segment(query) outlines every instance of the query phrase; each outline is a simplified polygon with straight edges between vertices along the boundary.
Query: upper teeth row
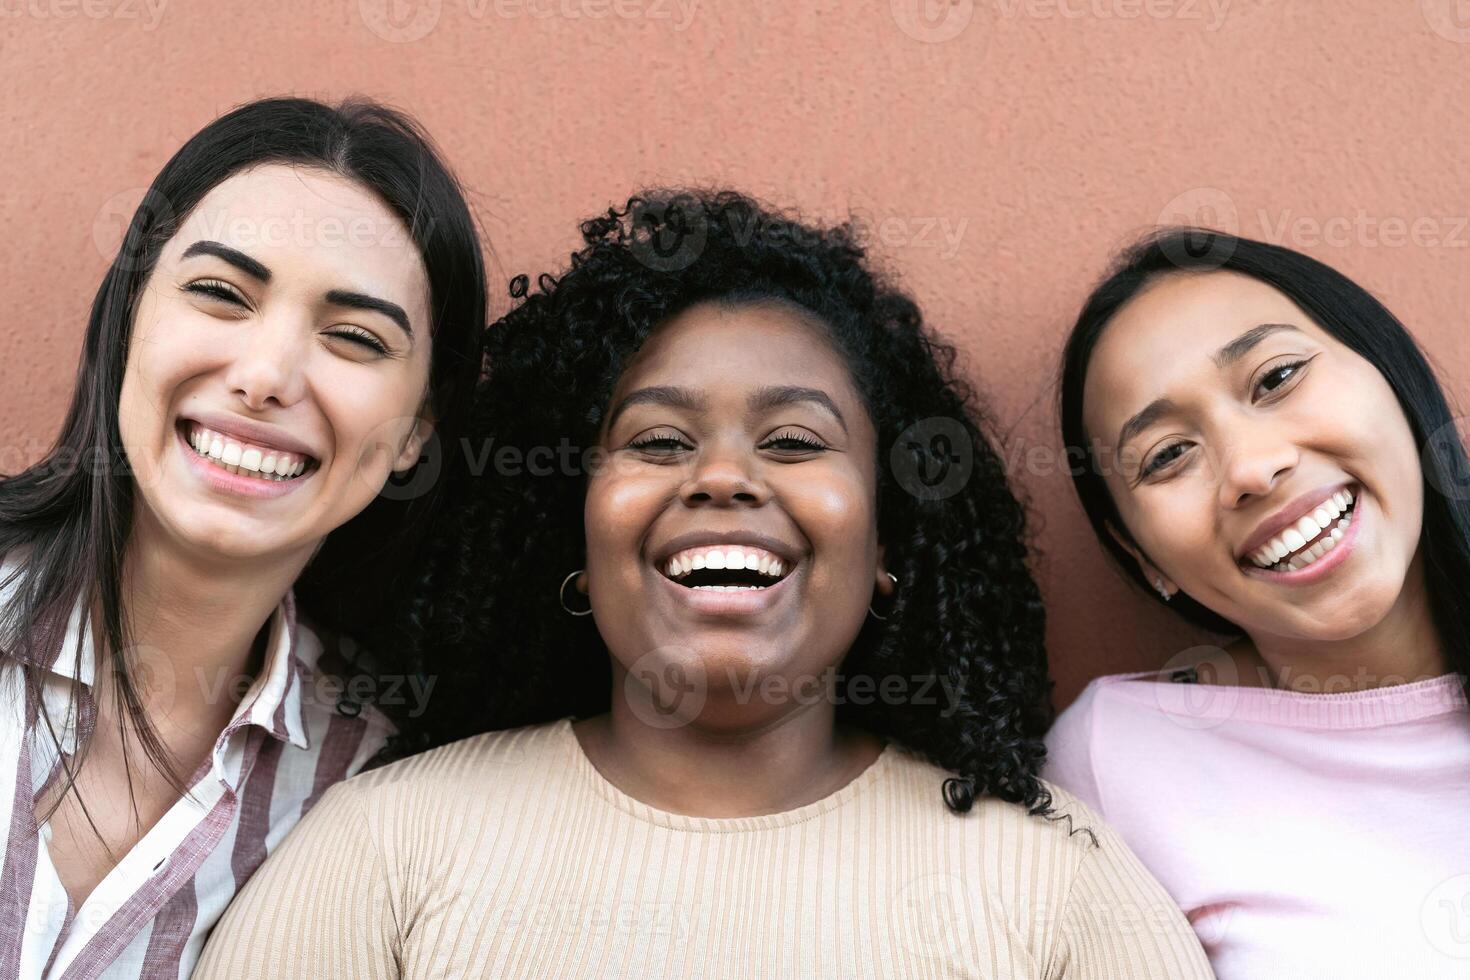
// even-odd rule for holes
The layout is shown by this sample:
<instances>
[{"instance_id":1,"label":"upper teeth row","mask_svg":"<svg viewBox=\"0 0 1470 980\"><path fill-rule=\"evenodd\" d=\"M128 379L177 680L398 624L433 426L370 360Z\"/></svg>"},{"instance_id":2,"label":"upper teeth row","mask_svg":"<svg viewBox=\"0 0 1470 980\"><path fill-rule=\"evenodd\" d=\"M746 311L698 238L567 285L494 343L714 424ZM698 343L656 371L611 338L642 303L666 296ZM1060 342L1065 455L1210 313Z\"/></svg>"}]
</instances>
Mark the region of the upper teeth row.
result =
<instances>
[{"instance_id":1,"label":"upper teeth row","mask_svg":"<svg viewBox=\"0 0 1470 980\"><path fill-rule=\"evenodd\" d=\"M666 562L666 574L671 578L678 578L696 569L750 569L771 577L779 578L782 574L784 566L780 558L764 550L750 547L732 547L725 546L692 548L677 553Z\"/></svg>"},{"instance_id":2,"label":"upper teeth row","mask_svg":"<svg viewBox=\"0 0 1470 980\"><path fill-rule=\"evenodd\" d=\"M1355 500L1351 490L1340 490L1321 504L1311 513L1303 517L1293 526L1288 528L1250 556L1254 563L1263 568L1268 568L1279 562L1288 555L1304 547L1311 540L1330 528ZM1335 539L1331 546L1324 541L1313 547L1315 551L1319 546L1324 552L1337 544ZM1320 556L1320 551L1312 560Z\"/></svg>"},{"instance_id":3,"label":"upper teeth row","mask_svg":"<svg viewBox=\"0 0 1470 980\"><path fill-rule=\"evenodd\" d=\"M234 471L245 470L264 476L287 478L298 476L304 471L307 461L306 457L283 451L252 446L211 431L196 425L190 427L189 442L197 452Z\"/></svg>"}]
</instances>

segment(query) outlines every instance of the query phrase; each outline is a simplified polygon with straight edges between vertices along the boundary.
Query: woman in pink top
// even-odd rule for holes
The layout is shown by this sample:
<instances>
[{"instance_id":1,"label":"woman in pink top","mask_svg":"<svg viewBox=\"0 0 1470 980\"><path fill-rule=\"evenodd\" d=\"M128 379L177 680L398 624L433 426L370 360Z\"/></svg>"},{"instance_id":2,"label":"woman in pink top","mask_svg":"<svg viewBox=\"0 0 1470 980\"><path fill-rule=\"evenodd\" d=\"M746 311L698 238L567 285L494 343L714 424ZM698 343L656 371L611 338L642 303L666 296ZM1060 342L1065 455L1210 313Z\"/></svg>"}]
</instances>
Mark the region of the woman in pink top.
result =
<instances>
[{"instance_id":1,"label":"woman in pink top","mask_svg":"<svg viewBox=\"0 0 1470 980\"><path fill-rule=\"evenodd\" d=\"M1175 656L1162 672L1099 678L1061 717L1049 736L1048 777L1083 797L1114 825L1185 910L1222 980L1271 977L1462 978L1470 975L1470 724L1463 687L1470 642L1470 466L1441 386L1408 332L1376 299L1334 270L1292 250L1218 233L1183 228L1135 245L1087 301L1067 346L1061 392L1063 432L1080 498L1101 541L1133 578L1191 621L1233 637L1223 648L1201 647Z\"/></svg>"}]
</instances>

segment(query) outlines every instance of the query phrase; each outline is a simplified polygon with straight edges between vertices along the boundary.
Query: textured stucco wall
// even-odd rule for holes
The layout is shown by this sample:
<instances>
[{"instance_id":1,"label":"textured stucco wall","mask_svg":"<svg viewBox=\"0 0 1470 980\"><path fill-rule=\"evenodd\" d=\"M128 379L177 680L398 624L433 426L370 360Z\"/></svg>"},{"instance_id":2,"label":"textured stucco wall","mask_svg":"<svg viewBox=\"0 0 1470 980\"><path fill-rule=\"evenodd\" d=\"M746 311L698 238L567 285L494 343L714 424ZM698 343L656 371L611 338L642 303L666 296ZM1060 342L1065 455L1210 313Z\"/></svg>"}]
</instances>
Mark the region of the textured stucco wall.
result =
<instances>
[{"instance_id":1,"label":"textured stucco wall","mask_svg":"<svg viewBox=\"0 0 1470 980\"><path fill-rule=\"evenodd\" d=\"M0 218L8 234L0 286L0 472L40 455L63 418L90 298L138 191L184 138L219 112L250 97L287 92L330 98L361 91L417 113L470 186L495 255L496 279L557 264L574 244L575 222L646 182L729 182L829 220L852 210L871 224L873 246L923 301L934 324L961 345L1011 446L1014 473L1036 509L1059 705L1096 673L1155 665L1198 639L1126 587L1099 556L1062 471L1044 458L1055 446L1052 374L1068 319L1118 243L1161 220L1204 220L1306 249L1369 285L1412 326L1463 400L1470 385L1469 303L1470 17L1456 0L900 0L735 3L712 0L270 0L233 4L178 0L0 0Z\"/></svg>"}]
</instances>

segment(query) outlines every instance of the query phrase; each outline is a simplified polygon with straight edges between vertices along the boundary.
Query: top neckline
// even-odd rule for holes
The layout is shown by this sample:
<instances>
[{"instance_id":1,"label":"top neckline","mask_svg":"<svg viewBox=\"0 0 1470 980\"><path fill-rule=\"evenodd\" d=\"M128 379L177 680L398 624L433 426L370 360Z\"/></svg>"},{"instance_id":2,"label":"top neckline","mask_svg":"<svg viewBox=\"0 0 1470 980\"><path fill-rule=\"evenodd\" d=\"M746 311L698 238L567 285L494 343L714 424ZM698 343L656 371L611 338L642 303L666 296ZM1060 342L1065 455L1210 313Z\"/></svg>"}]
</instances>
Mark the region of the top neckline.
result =
<instances>
[{"instance_id":1,"label":"top neckline","mask_svg":"<svg viewBox=\"0 0 1470 980\"><path fill-rule=\"evenodd\" d=\"M734 833L767 830L792 826L821 816L851 800L879 781L890 766L897 750L892 740L887 741L877 758L848 783L823 798L790 810L775 813L740 817L705 817L681 814L657 808L632 797L614 785L598 771L584 751L572 728L572 718L566 717L554 723L553 732L570 762L576 777L586 781L595 792L615 808L645 822L670 829L698 833Z\"/></svg>"},{"instance_id":2,"label":"top neckline","mask_svg":"<svg viewBox=\"0 0 1470 980\"><path fill-rule=\"evenodd\" d=\"M1202 728L1229 720L1260 722L1306 728L1331 729L1369 728L1413 721L1468 710L1461 674L1451 673L1414 682L1354 691L1316 693L1274 688L1172 682L1155 670L1101 677L1095 683L1106 684L1132 700L1151 703L1164 713L1196 719Z\"/></svg>"}]
</instances>

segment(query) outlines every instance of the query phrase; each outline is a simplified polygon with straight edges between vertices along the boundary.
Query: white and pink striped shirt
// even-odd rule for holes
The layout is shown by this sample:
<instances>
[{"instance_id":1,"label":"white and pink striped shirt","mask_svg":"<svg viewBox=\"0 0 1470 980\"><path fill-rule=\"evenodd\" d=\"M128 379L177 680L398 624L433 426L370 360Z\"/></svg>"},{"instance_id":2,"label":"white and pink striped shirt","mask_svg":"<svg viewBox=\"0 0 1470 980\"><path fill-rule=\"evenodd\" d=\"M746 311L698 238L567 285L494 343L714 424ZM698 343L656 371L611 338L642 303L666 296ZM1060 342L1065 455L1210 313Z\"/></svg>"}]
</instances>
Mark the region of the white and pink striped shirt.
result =
<instances>
[{"instance_id":1,"label":"white and pink striped shirt","mask_svg":"<svg viewBox=\"0 0 1470 980\"><path fill-rule=\"evenodd\" d=\"M27 695L21 665L12 658L0 663L0 826L7 834L0 884L0 980L188 977L216 920L246 880L329 786L360 770L391 734L391 724L370 706L354 717L336 710L336 688L314 669L323 647L314 632L296 620L294 597L289 592L270 619L266 660L205 763L188 780L192 792L176 802L99 883L80 908L74 908L48 853L49 826L36 827L35 805L49 781L61 772L58 751L71 753L95 712L89 693L95 668L91 649L84 647L80 679L73 673L82 609L73 612L64 644L49 667L43 694L62 745L55 745ZM67 709L74 684L83 683L81 726Z\"/></svg>"}]
</instances>

